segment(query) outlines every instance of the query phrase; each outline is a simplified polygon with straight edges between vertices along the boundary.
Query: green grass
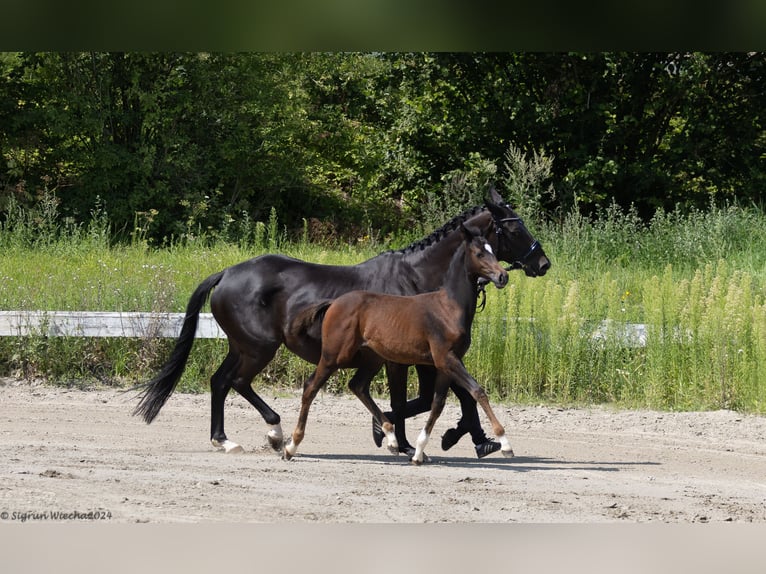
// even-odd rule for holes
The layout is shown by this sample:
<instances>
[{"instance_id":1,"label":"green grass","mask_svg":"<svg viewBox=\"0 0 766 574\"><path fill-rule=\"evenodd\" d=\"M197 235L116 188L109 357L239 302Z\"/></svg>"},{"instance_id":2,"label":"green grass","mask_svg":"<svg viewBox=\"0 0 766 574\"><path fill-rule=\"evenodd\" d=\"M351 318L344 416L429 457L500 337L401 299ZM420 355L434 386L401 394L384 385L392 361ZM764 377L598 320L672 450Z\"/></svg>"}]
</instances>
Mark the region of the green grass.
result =
<instances>
[{"instance_id":1,"label":"green grass","mask_svg":"<svg viewBox=\"0 0 766 574\"><path fill-rule=\"evenodd\" d=\"M766 219L760 210L731 207L687 214L659 212L649 224L642 224L634 214L608 208L592 222L572 213L559 222L533 226L554 266L543 278L529 278L515 271L505 290L488 289L486 310L476 315L472 346L465 360L469 369L497 400L567 404L613 403L624 406L682 410L730 408L746 412L766 413ZM350 264L369 258L387 247L368 240L331 247L277 237L275 222L258 227L247 242L204 238L180 240L167 248L150 248L140 237L126 245L110 245L107 221L95 219L87 228L34 224L17 215L0 227L0 310L49 310L183 311L191 292L204 277L227 266L265 252L277 251L314 262ZM148 379L168 357L173 340L46 338L0 338L0 373L42 377L55 382L82 385L98 382L125 385ZM181 384L183 389L201 391L226 352L226 341L197 340ZM310 374L312 366L283 351L255 382L276 392L297 387ZM625 345L623 330L626 323L646 325L646 346ZM350 372L332 380L330 390L343 390ZM379 377L374 388L385 388ZM591 336L600 328L601 338Z\"/></svg>"}]
</instances>

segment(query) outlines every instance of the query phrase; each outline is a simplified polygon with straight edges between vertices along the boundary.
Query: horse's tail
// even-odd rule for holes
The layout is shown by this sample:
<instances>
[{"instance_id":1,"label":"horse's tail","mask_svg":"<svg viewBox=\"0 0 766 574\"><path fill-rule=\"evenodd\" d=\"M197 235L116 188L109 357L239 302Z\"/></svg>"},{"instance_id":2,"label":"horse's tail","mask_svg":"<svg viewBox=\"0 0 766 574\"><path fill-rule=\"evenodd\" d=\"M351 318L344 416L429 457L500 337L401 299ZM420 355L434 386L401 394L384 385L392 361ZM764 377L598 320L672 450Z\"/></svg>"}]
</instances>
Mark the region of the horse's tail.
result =
<instances>
[{"instance_id":1,"label":"horse's tail","mask_svg":"<svg viewBox=\"0 0 766 574\"><path fill-rule=\"evenodd\" d=\"M141 415L148 424L152 422L176 387L184 369L194 341L200 311L205 303L211 291L220 281L223 276L224 270L205 279L197 288L192 295L187 305L185 317L181 331L169 360L165 364L160 372L149 382L139 386L144 389L139 402L132 415Z\"/></svg>"}]
</instances>

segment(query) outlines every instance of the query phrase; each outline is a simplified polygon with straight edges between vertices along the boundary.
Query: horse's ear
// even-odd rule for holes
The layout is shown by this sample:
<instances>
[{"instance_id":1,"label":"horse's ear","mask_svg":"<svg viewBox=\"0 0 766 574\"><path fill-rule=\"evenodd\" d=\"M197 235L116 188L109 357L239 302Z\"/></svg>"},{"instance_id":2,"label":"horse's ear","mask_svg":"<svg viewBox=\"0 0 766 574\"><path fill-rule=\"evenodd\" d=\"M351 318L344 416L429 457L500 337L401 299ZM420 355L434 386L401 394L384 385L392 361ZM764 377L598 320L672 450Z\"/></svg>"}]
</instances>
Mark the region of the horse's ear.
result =
<instances>
[{"instance_id":1,"label":"horse's ear","mask_svg":"<svg viewBox=\"0 0 766 574\"><path fill-rule=\"evenodd\" d=\"M481 235L481 231L472 225L468 226L461 222L460 224L460 228L466 241L471 241L472 239Z\"/></svg>"},{"instance_id":2,"label":"horse's ear","mask_svg":"<svg viewBox=\"0 0 766 574\"><path fill-rule=\"evenodd\" d=\"M498 203L488 200L486 200L485 203L486 206L489 210L493 217L498 218L502 218L506 216L506 212L504 207L503 207Z\"/></svg>"},{"instance_id":3,"label":"horse's ear","mask_svg":"<svg viewBox=\"0 0 766 574\"><path fill-rule=\"evenodd\" d=\"M500 205L505 202L497 191L494 184L491 184L489 191L489 200L485 202L488 206L490 202L496 205Z\"/></svg>"},{"instance_id":4,"label":"horse's ear","mask_svg":"<svg viewBox=\"0 0 766 574\"><path fill-rule=\"evenodd\" d=\"M489 197L485 201L485 205L490 211L494 217L499 218L505 217L504 201L495 188L494 183L489 190Z\"/></svg>"}]
</instances>

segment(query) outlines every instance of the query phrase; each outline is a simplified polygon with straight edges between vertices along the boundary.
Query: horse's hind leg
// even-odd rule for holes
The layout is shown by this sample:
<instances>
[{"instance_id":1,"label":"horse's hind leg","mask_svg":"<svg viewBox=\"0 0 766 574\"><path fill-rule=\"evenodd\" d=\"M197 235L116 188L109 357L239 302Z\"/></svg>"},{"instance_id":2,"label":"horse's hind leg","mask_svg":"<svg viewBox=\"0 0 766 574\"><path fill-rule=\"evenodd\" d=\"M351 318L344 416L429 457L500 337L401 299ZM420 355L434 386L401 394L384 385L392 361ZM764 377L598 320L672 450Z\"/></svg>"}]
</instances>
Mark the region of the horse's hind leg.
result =
<instances>
[{"instance_id":1,"label":"horse's hind leg","mask_svg":"<svg viewBox=\"0 0 766 574\"><path fill-rule=\"evenodd\" d=\"M273 448L280 450L283 441L279 415L274 411L252 390L251 383L253 379L272 359L279 345L262 349L258 358L242 354L232 348L224 361L211 379L211 441L215 447L223 448L227 453L238 453L243 451L241 446L227 438L224 429L224 403L229 391L232 387L252 405L256 408L267 423L273 425L267 436Z\"/></svg>"},{"instance_id":2,"label":"horse's hind leg","mask_svg":"<svg viewBox=\"0 0 766 574\"><path fill-rule=\"evenodd\" d=\"M228 439L224 431L224 404L239 362L239 354L230 349L229 353L211 378L211 443L217 448L221 448L227 453L238 453L243 452L242 446Z\"/></svg>"},{"instance_id":3,"label":"horse's hind leg","mask_svg":"<svg viewBox=\"0 0 766 574\"><path fill-rule=\"evenodd\" d=\"M274 348L263 349L257 358L249 355L243 355L241 366L232 385L235 390L253 406L257 409L267 424L272 427L265 436L272 448L277 451L281 451L284 441L280 415L273 410L253 389L251 385L253 379L273 358L278 348L277 344Z\"/></svg>"},{"instance_id":4,"label":"horse's hind leg","mask_svg":"<svg viewBox=\"0 0 766 574\"><path fill-rule=\"evenodd\" d=\"M386 416L380 409L369 393L370 385L373 378L379 371L382 365L381 361L373 361L360 367L349 382L348 385L350 389L365 406L377 421L381 424L382 430L388 440L388 448L390 452L397 454L401 451L394 432L394 426Z\"/></svg>"}]
</instances>

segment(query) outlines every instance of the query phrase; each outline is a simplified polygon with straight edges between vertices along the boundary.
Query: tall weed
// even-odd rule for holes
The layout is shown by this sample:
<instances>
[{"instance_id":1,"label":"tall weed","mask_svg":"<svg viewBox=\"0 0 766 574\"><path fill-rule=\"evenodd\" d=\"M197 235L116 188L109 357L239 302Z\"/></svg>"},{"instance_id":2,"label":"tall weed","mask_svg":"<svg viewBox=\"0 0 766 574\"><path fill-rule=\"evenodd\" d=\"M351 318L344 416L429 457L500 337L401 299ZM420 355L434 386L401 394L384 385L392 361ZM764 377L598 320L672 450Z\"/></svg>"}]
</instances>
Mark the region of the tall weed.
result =
<instances>
[{"instance_id":1,"label":"tall weed","mask_svg":"<svg viewBox=\"0 0 766 574\"><path fill-rule=\"evenodd\" d=\"M686 213L659 211L644 224L633 211L610 206L589 220L575 211L556 221L542 221L536 231L554 265L546 276L532 279L516 271L505 290L488 289L486 310L476 315L472 347L465 358L469 369L494 397L510 401L562 403L604 403L667 409L731 409L766 413L766 218L759 210L730 206ZM210 273L265 252L278 251L317 263L354 264L381 252L385 246L368 240L333 247L288 239L280 228L275 211L267 222L242 221L242 234L183 238L159 249L146 243L138 231L131 242L115 243L110 235L108 216L95 208L91 223L80 227L57 219L53 203L30 212L11 205L0 224L0 310L90 310L183 312L190 293ZM122 384L150 378L167 357L174 341L156 340L49 338L42 336L0 339L0 371L82 384L94 381ZM181 383L181 389L201 391L226 353L226 341L198 340ZM298 387L313 368L284 349L253 384L273 389ZM341 373L327 389L342 392L351 373ZM384 392L385 384L379 376L374 389Z\"/></svg>"}]
</instances>

